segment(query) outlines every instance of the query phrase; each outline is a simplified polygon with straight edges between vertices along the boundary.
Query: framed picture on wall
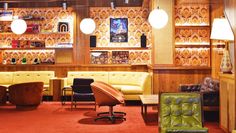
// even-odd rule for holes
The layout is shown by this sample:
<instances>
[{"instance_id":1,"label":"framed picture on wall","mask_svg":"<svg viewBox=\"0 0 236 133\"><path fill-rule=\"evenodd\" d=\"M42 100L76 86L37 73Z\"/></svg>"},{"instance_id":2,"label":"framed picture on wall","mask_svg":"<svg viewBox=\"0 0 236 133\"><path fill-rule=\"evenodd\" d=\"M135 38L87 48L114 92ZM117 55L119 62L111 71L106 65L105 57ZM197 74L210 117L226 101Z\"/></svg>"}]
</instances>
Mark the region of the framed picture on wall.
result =
<instances>
[{"instance_id":1,"label":"framed picture on wall","mask_svg":"<svg viewBox=\"0 0 236 133\"><path fill-rule=\"evenodd\" d=\"M110 42L128 42L128 19L126 18L110 18Z\"/></svg>"}]
</instances>

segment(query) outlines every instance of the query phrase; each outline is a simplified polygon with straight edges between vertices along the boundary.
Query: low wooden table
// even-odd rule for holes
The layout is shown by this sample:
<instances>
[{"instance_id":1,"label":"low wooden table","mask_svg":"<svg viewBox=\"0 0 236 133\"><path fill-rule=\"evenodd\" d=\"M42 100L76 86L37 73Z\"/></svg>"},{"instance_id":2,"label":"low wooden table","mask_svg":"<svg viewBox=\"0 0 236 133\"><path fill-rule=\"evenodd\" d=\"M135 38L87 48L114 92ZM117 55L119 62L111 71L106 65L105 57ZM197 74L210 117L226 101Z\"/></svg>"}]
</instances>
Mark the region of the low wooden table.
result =
<instances>
[{"instance_id":1,"label":"low wooden table","mask_svg":"<svg viewBox=\"0 0 236 133\"><path fill-rule=\"evenodd\" d=\"M141 105L142 103L141 107L141 111L143 115L144 113L146 116L147 112L147 106L158 106L159 102L158 97L158 95L141 95L139 96L141 100Z\"/></svg>"}]
</instances>

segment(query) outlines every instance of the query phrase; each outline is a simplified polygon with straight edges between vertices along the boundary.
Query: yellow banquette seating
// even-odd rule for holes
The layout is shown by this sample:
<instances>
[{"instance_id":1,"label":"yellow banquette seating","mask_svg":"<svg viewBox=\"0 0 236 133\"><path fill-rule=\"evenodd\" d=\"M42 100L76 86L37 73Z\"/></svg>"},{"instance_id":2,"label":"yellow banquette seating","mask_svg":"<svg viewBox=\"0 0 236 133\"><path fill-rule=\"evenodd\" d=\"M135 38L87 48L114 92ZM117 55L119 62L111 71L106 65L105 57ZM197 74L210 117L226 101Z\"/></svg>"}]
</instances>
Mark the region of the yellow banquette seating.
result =
<instances>
[{"instance_id":1,"label":"yellow banquette seating","mask_svg":"<svg viewBox=\"0 0 236 133\"><path fill-rule=\"evenodd\" d=\"M73 83L73 79L76 78L91 78L95 80L93 81L102 81L111 85L123 93L125 97L125 100L139 100L139 95L144 95L151 94L151 75L147 72L135 72L115 71L68 71L67 76L64 81L64 87L70 87Z\"/></svg>"},{"instance_id":2,"label":"yellow banquette seating","mask_svg":"<svg viewBox=\"0 0 236 133\"><path fill-rule=\"evenodd\" d=\"M55 77L54 71L15 71L13 72L0 72L0 85L8 87L9 86L15 84L27 82L43 82L44 84L44 90L46 90L42 93L45 95L52 95L53 90L50 88L53 88L49 86L49 80Z\"/></svg>"}]
</instances>

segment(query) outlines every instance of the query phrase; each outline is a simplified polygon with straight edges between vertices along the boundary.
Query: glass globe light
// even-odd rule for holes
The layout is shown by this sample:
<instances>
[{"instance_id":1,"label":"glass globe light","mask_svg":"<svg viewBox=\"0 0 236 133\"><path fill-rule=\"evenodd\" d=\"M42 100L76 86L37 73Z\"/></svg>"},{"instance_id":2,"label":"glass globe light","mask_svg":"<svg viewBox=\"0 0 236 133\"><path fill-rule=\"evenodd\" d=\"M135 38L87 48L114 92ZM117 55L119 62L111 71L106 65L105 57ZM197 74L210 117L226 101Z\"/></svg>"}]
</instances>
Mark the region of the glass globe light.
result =
<instances>
[{"instance_id":1,"label":"glass globe light","mask_svg":"<svg viewBox=\"0 0 236 133\"><path fill-rule=\"evenodd\" d=\"M81 21L80 26L80 30L85 34L89 34L93 33L96 27L96 25L93 19L89 18L85 18Z\"/></svg>"},{"instance_id":2,"label":"glass globe light","mask_svg":"<svg viewBox=\"0 0 236 133\"><path fill-rule=\"evenodd\" d=\"M12 21L11 25L11 29L13 33L18 34L19 34L19 35L24 33L26 31L27 27L27 25L25 21L21 19L16 19Z\"/></svg>"},{"instance_id":3,"label":"glass globe light","mask_svg":"<svg viewBox=\"0 0 236 133\"><path fill-rule=\"evenodd\" d=\"M148 21L153 28L160 29L162 28L167 24L168 20L168 16L166 12L163 10L158 8L153 10L152 10L150 14L149 13Z\"/></svg>"}]
</instances>

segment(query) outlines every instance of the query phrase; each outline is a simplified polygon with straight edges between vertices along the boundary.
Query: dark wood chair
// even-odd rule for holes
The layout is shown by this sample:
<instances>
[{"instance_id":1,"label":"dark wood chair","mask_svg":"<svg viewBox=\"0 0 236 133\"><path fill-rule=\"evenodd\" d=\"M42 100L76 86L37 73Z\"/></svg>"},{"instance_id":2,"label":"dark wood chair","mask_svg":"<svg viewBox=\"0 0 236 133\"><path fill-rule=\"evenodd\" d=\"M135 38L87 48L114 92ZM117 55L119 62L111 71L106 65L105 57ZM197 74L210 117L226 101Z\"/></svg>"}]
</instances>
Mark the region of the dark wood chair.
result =
<instances>
[{"instance_id":1,"label":"dark wood chair","mask_svg":"<svg viewBox=\"0 0 236 133\"><path fill-rule=\"evenodd\" d=\"M71 85L72 90L71 101L71 108L73 108L73 106L76 108L78 100L80 102L93 102L95 106L95 111L96 109L96 107L94 95L91 89L91 88L90 84L94 82L94 80L89 78L74 78L73 83L72 87Z\"/></svg>"}]
</instances>

